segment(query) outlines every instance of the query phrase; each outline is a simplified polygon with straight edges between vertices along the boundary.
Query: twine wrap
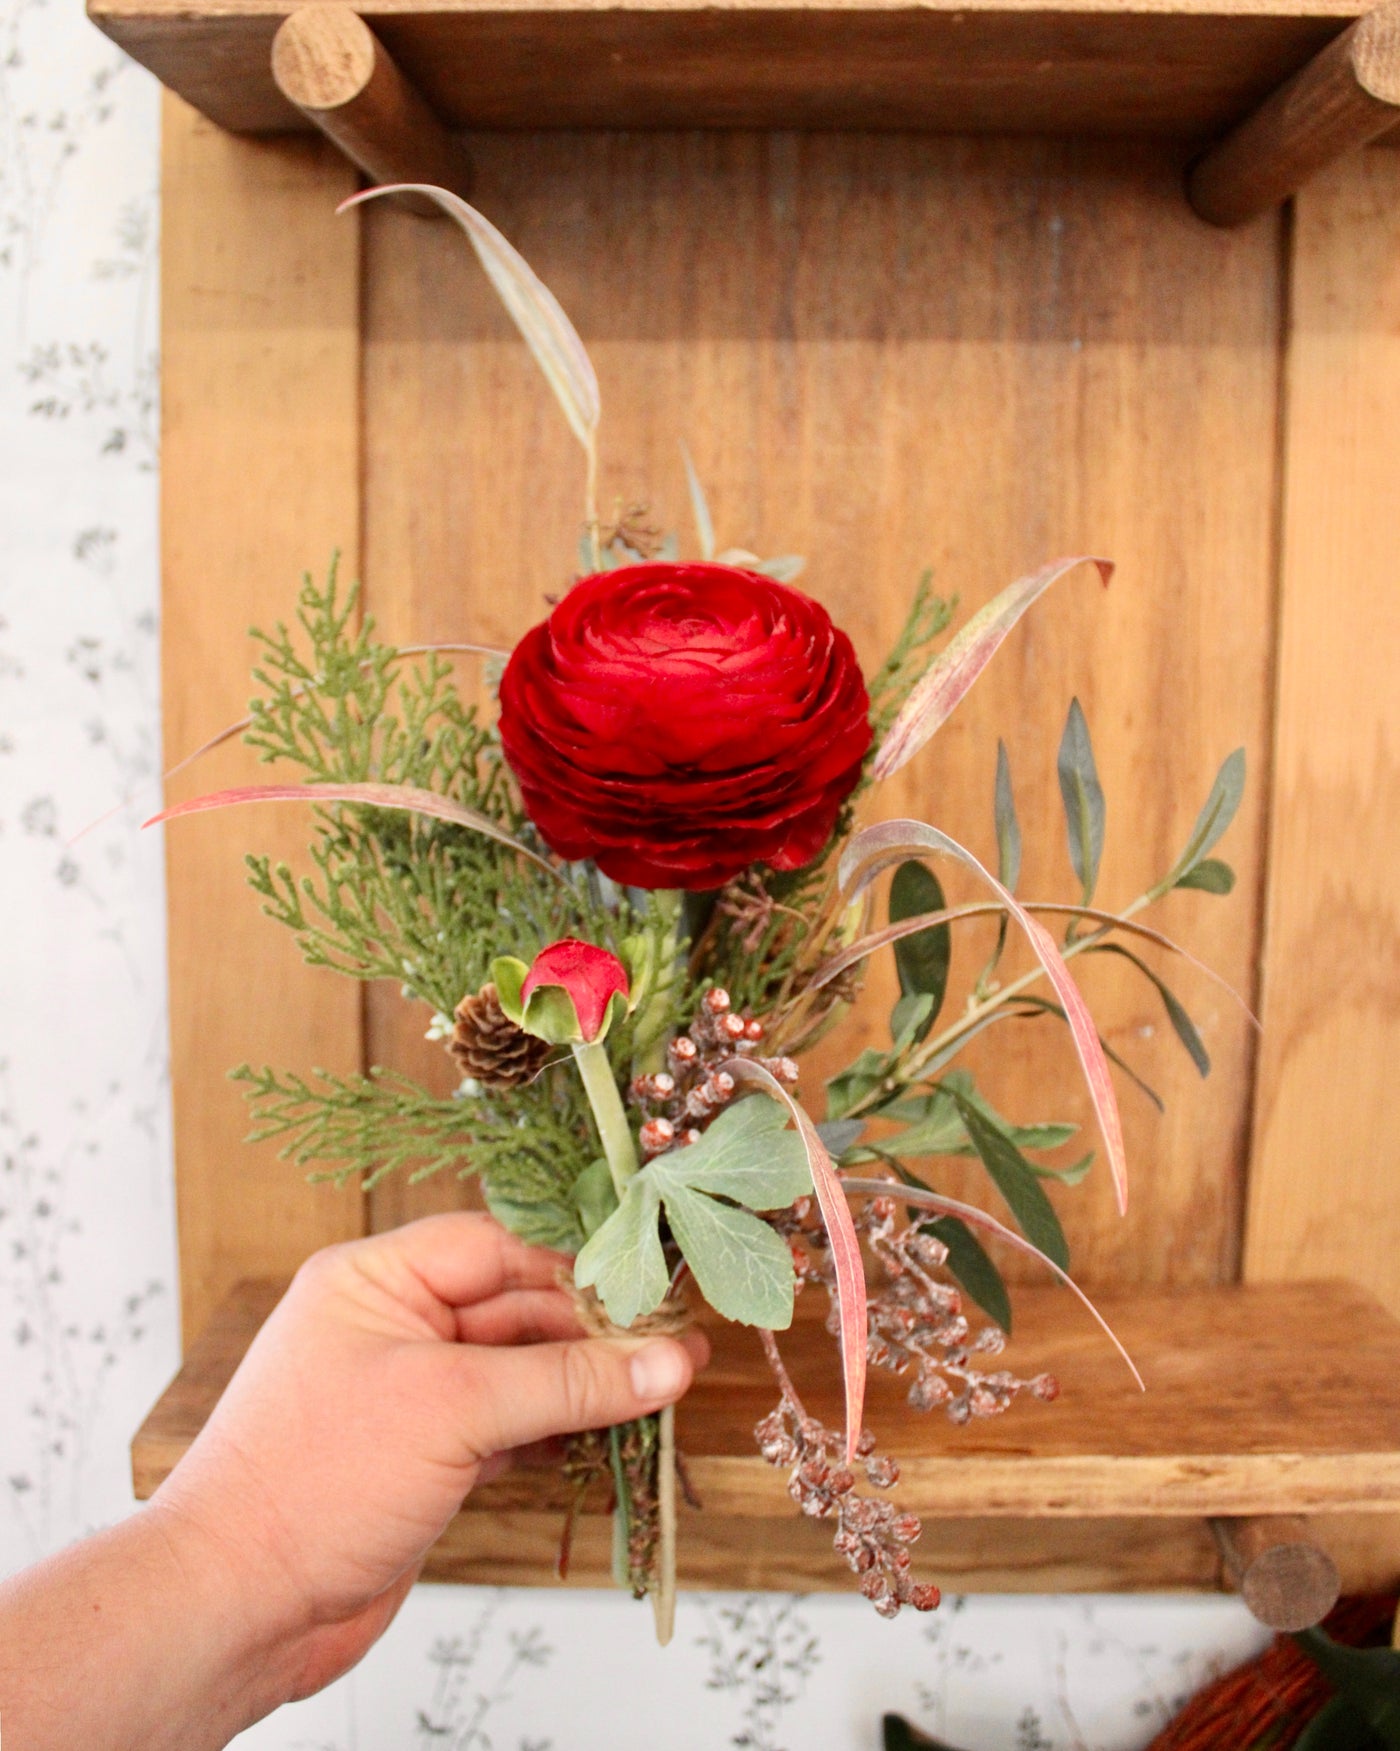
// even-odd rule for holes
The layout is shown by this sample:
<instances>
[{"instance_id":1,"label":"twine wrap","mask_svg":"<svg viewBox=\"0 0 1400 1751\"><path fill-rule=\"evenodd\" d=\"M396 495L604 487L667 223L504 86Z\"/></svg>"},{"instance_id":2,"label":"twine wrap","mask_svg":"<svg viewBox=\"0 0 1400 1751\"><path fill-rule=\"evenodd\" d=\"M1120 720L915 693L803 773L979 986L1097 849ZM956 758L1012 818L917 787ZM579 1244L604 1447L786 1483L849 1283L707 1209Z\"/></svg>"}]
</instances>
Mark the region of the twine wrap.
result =
<instances>
[{"instance_id":1,"label":"twine wrap","mask_svg":"<svg viewBox=\"0 0 1400 1751\"><path fill-rule=\"evenodd\" d=\"M575 1283L570 1270L561 1267L557 1277L558 1284L569 1296L579 1323L585 1334L590 1337L643 1339L657 1336L678 1337L696 1323L691 1310L682 1297L672 1293L651 1313L639 1317L628 1327L619 1327L609 1317L605 1307L592 1288L582 1289Z\"/></svg>"}]
</instances>

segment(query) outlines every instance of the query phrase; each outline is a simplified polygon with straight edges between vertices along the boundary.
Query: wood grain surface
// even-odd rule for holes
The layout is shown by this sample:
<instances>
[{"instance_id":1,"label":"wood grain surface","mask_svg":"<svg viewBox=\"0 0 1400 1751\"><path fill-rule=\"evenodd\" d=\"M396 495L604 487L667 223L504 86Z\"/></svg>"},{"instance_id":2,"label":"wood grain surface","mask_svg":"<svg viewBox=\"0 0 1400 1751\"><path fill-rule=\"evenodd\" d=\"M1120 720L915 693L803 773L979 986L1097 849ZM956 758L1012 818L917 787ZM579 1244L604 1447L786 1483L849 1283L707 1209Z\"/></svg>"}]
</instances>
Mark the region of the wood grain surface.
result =
<instances>
[{"instance_id":1,"label":"wood grain surface","mask_svg":"<svg viewBox=\"0 0 1400 1751\"><path fill-rule=\"evenodd\" d=\"M922 568L969 613L1014 577L1058 552L1108 552L1121 567L1106 593L1085 570L1034 611L933 745L877 796L872 813L923 815L990 857L996 736L1008 741L1027 848L1023 894L1073 898L1053 756L1071 696L1080 696L1095 734L1110 811L1101 894L1115 904L1141 891L1183 844L1221 758L1243 743L1256 773L1225 850L1242 874L1233 899L1177 895L1154 916L1248 993L1254 978L1266 755L1281 262L1274 226L1225 237L1182 208L1173 155L1160 149L890 138L698 135L474 136L479 202L552 286L580 328L602 378L603 507L641 500L695 552L679 445L690 445L724 543L811 556L802 582L852 634L867 668L886 654ZM584 478L580 451L460 235L375 209L365 230L365 567L369 602L391 638L512 644L569 582ZM1203 1084L1171 1036L1155 992L1103 958L1083 978L1107 1035L1164 1093L1166 1117L1121 1083L1133 1178L1129 1219L1118 1221L1105 1178L1058 1197L1085 1280L1099 1285L1227 1281L1237 1265L1252 1044L1250 1028L1216 986L1148 951L1197 1016L1216 1068ZM987 1086L1004 1110L1022 1119L1089 1118L1072 1052L1050 1023L1005 1032ZM441 1078L446 1056L420 1042L425 1023L388 988L369 993L373 1058ZM819 1111L822 1075L885 1031L890 973L882 965L856 1020L814 1060L803 1087ZM969 930L955 951L954 981L975 973L988 939ZM979 1174L939 1164L948 1191L987 1196Z\"/></svg>"},{"instance_id":2,"label":"wood grain surface","mask_svg":"<svg viewBox=\"0 0 1400 1751\"><path fill-rule=\"evenodd\" d=\"M1400 1328L1363 1295L1343 1285L1312 1284L1146 1296L1108 1304L1106 1311L1135 1354L1150 1389L1140 1396L1103 1340L1052 1290L1022 1294L1022 1330L1007 1350L1007 1366L1029 1373L1051 1363L1064 1391L1054 1407L1026 1402L1004 1417L956 1430L944 1417L911 1415L898 1383L882 1376L874 1384L868 1421L901 1466L900 1501L937 1521L950 1561L1039 1585L1187 1585L1211 1573L1204 1515L1313 1512L1325 1545L1334 1513L1342 1527L1400 1505L1400 1408L1390 1387L1400 1365ZM838 1573L809 1535L782 1530L795 1516L780 1474L756 1456L752 1431L775 1393L751 1332L715 1329L716 1358L679 1409L677 1439L703 1511L686 1513L682 1538L698 1584L778 1586ZM227 1301L136 1438L132 1464L138 1496L150 1495L193 1439L280 1291L277 1284L249 1283ZM543 1578L551 1516L555 1539L568 1494L553 1470L514 1472L475 1493L437 1553L434 1573L482 1578L493 1561L506 1565L495 1578ZM816 1318L803 1317L780 1342L812 1414L840 1420L830 1341ZM1309 1367L1299 1372L1297 1333L1310 1331ZM601 1491L587 1505L584 1522L600 1520L607 1506ZM1106 1522L1097 1554L1088 1521ZM1220 1414L1225 1380L1229 1380L1229 1415ZM1356 1562L1344 1537L1341 1563Z\"/></svg>"},{"instance_id":3,"label":"wood grain surface","mask_svg":"<svg viewBox=\"0 0 1400 1751\"><path fill-rule=\"evenodd\" d=\"M1268 5L1210 0L1141 5L1115 0L998 0L989 6L941 0L932 3L739 0L711 7L680 0L612 6L367 0L357 7L434 110L449 124L464 127L797 127L1118 135L1149 133L1205 141L1243 117L1364 8L1355 0L1271 0ZM192 7L186 0L88 0L92 20L208 117L236 130L268 131L308 124L277 88L268 65L273 34L290 0L222 0Z\"/></svg>"},{"instance_id":4,"label":"wood grain surface","mask_svg":"<svg viewBox=\"0 0 1400 1751\"><path fill-rule=\"evenodd\" d=\"M1195 211L1214 224L1234 225L1262 214L1299 190L1325 165L1394 129L1400 120L1400 0L1386 0L1335 39L1193 167L1187 181L1188 194Z\"/></svg>"},{"instance_id":5,"label":"wood grain surface","mask_svg":"<svg viewBox=\"0 0 1400 1751\"><path fill-rule=\"evenodd\" d=\"M1327 171L1296 203L1292 326L1288 362L1288 436L1279 639L1278 723L1268 901L1269 952L1245 1266L1252 1280L1345 1273L1400 1311L1400 1213L1396 1168L1400 1137L1400 897L1393 879L1400 819L1400 611L1395 538L1400 505L1400 154L1373 149Z\"/></svg>"},{"instance_id":6,"label":"wood grain surface","mask_svg":"<svg viewBox=\"0 0 1400 1751\"><path fill-rule=\"evenodd\" d=\"M163 749L171 765L246 712L254 647L246 629L291 617L301 570L323 571L337 547L349 575L359 568L359 331L357 218L334 219L334 199L353 190L354 173L325 143L235 141L174 98L166 101L164 126L162 292ZM181 822L166 830L172 1062L183 1322L187 1337L201 1330L231 1284L251 1271L287 1272L319 1245L360 1232L364 1213L358 1196L309 1186L269 1148L249 1148L246 1102L226 1073L242 1061L354 1071L361 1060L360 992L351 982L305 969L289 935L266 921L246 885L243 855L249 848L296 860L308 827L300 810L242 809ZM170 800L267 775L236 741L171 781Z\"/></svg>"}]
</instances>

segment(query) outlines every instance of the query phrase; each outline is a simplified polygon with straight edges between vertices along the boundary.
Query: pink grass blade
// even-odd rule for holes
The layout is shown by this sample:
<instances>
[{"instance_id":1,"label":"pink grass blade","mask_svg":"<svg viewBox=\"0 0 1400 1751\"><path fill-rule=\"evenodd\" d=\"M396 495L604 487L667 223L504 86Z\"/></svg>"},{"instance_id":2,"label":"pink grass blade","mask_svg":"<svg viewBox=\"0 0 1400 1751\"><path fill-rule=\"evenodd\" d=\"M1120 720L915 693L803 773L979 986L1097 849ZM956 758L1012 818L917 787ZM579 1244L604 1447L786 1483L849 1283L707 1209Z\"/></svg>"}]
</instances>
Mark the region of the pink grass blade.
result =
<instances>
[{"instance_id":1,"label":"pink grass blade","mask_svg":"<svg viewBox=\"0 0 1400 1751\"><path fill-rule=\"evenodd\" d=\"M226 726L189 753L183 756L156 778L148 779L133 792L86 825L66 843L71 846L127 808L147 789L166 782L236 736L250 728L253 720L250 714ZM466 642L447 642L398 646L395 650L397 657L437 653L452 654L475 654L507 660L511 652L498 647ZM293 699L303 697L308 690L309 683L300 683L290 691Z\"/></svg>"},{"instance_id":2,"label":"pink grass blade","mask_svg":"<svg viewBox=\"0 0 1400 1751\"><path fill-rule=\"evenodd\" d=\"M490 818L433 791L417 787L369 783L342 783L265 785L231 788L172 805L143 823L144 828L193 815L239 805L264 802L294 802L315 805L340 802L407 811L468 828L496 841L537 865L560 882L566 881L558 869Z\"/></svg>"},{"instance_id":3,"label":"pink grass blade","mask_svg":"<svg viewBox=\"0 0 1400 1751\"><path fill-rule=\"evenodd\" d=\"M1106 586L1114 569L1111 561L1087 555L1058 559L1013 583L982 608L959 631L944 650L935 657L914 688L882 742L872 769L875 780L890 776L915 755L951 715L1026 610L1059 578L1083 563L1096 566Z\"/></svg>"},{"instance_id":4,"label":"pink grass blade","mask_svg":"<svg viewBox=\"0 0 1400 1751\"><path fill-rule=\"evenodd\" d=\"M947 855L962 863L990 887L1027 937L1063 1006L1101 1130L1120 1213L1126 1209L1126 1158L1121 1119L1108 1066L1092 1017L1052 937L996 878L961 844L927 823L906 819L874 825L854 835L840 859L838 878L843 889L851 889L853 898L886 866L912 856Z\"/></svg>"},{"instance_id":5,"label":"pink grass blade","mask_svg":"<svg viewBox=\"0 0 1400 1751\"><path fill-rule=\"evenodd\" d=\"M993 1234L1018 1250L1038 1260L1068 1287L1108 1337L1126 1364L1140 1390L1146 1390L1145 1383L1131 1357L1106 1320L1086 1294L1061 1267L1021 1235L977 1207L936 1193L929 1188L910 1186L900 1181L845 1177L840 1183L847 1195L884 1196L958 1218Z\"/></svg>"},{"instance_id":6,"label":"pink grass blade","mask_svg":"<svg viewBox=\"0 0 1400 1751\"><path fill-rule=\"evenodd\" d=\"M788 1107L804 1144L818 1202L826 1228L834 1267L845 1402L847 1463L853 1461L862 1429L867 1366L868 1314L865 1272L860 1246L841 1181L813 1122L799 1103L767 1070L747 1059L734 1058L722 1066L736 1081L760 1088Z\"/></svg>"},{"instance_id":7,"label":"pink grass blade","mask_svg":"<svg viewBox=\"0 0 1400 1751\"><path fill-rule=\"evenodd\" d=\"M582 340L557 299L520 254L485 216L449 190L429 184L401 183L367 189L341 203L338 213L380 196L401 193L418 193L436 202L464 230L480 264L551 387L576 438L591 454L600 418L600 396L596 373Z\"/></svg>"},{"instance_id":8,"label":"pink grass blade","mask_svg":"<svg viewBox=\"0 0 1400 1751\"><path fill-rule=\"evenodd\" d=\"M976 916L1001 915L1006 908L995 902L985 902L913 916L870 933L820 965L806 990L819 991L842 973L882 948L927 928ZM1262 1032L1262 1024L1242 995L1224 977L1204 961L1166 935L1132 919L1105 910L1066 903L1022 901L1026 912L1071 915L1091 920L1145 939L1179 956L1211 980L1234 1001L1255 1029Z\"/></svg>"}]
</instances>

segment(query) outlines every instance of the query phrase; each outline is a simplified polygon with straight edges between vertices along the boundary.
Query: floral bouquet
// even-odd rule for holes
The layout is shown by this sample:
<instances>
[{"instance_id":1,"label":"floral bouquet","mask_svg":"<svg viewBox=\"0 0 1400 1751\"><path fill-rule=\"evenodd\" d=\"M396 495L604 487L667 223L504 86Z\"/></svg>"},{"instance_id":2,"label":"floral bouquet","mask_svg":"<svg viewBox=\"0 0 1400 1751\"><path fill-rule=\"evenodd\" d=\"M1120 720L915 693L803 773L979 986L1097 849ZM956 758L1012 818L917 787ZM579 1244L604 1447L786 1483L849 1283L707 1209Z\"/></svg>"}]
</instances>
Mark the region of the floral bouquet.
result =
<instances>
[{"instance_id":1,"label":"floral bouquet","mask_svg":"<svg viewBox=\"0 0 1400 1751\"><path fill-rule=\"evenodd\" d=\"M463 645L395 649L378 641L337 579L302 590L298 631L267 634L245 737L267 762L300 767L305 781L203 796L157 819L253 799L313 803L312 875L250 857L251 884L313 964L400 984L455 1061L461 1084L444 1100L387 1068L349 1079L244 1067L259 1138L278 1138L292 1160L367 1186L392 1170L477 1176L492 1214L518 1235L572 1257L571 1289L588 1330L678 1330L702 1300L721 1318L753 1327L775 1375L778 1402L755 1436L803 1512L831 1520L836 1546L881 1614L936 1605L937 1589L910 1574L919 1521L888 1498L899 1472L862 1424L867 1367L903 1375L915 1409L941 1408L956 1423L1004 1412L1022 1391L1052 1399L1053 1378L1020 1379L994 1363L1012 1318L1006 1288L978 1232L1029 1252L1064 1278L1068 1248L1045 1183L1082 1179L1092 1158L1056 1170L1036 1158L1068 1142L1072 1126L1009 1123L956 1059L970 1041L1007 1019L1052 1016L1067 1027L1083 1067L1120 1206L1125 1187L1122 1133L1104 1047L1068 967L1077 956L1114 952L1143 971L1203 1075L1210 1063L1186 1010L1123 937L1175 948L1135 914L1177 886L1228 893L1232 872L1211 853L1239 805L1244 756L1226 760L1185 849L1156 884L1120 912L1093 905L1105 815L1087 724L1072 704L1057 765L1078 897L1070 904L1016 899L1021 845L1006 754L999 746L995 796L996 874L935 825L908 819L857 825L865 799L938 731L1025 610L1081 559L1058 560L1006 589L935 652L951 611L921 582L894 650L869 678L821 604L791 586L801 562L719 551L701 485L686 457L701 559L687 562L634 511L604 524L595 505L599 389L585 349L558 303L487 220L445 190L424 189L459 222L551 385L587 457L581 573L509 654ZM677 1470L672 1413L576 1438L566 1466L581 1495L595 1479L612 1491L616 1579L655 1602L663 1640L674 1608ZM827 1083L820 1125L798 1099L802 1056L858 998L868 959L891 950L901 986L884 1049L868 1049ZM808 1415L778 1349L800 1289L824 1290L846 1397L843 1431ZM990 915L999 922L994 948L958 1007L947 1004L953 926ZM1011 1223L939 1193L932 1164L954 1156L981 1160ZM449 655L484 654L500 701L493 723L461 698ZM930 862L960 864L980 897L950 906ZM1013 924L1031 953L1014 977L1001 974ZM882 924L873 918L877 878L892 869Z\"/></svg>"}]
</instances>

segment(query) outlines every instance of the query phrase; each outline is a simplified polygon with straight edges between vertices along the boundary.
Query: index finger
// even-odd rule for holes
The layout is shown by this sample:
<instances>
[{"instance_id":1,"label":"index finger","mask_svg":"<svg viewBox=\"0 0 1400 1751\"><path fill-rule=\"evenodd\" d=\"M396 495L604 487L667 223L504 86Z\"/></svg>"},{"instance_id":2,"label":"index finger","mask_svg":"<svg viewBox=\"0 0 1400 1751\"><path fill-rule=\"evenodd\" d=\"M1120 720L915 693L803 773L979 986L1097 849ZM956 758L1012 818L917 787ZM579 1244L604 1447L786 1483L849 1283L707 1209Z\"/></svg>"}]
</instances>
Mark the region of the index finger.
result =
<instances>
[{"instance_id":1,"label":"index finger","mask_svg":"<svg viewBox=\"0 0 1400 1751\"><path fill-rule=\"evenodd\" d=\"M455 1211L423 1218L347 1246L359 1271L399 1295L415 1285L443 1307L456 1311L505 1292L555 1287L560 1269L570 1270L572 1261L564 1254L528 1245L485 1214Z\"/></svg>"}]
</instances>

